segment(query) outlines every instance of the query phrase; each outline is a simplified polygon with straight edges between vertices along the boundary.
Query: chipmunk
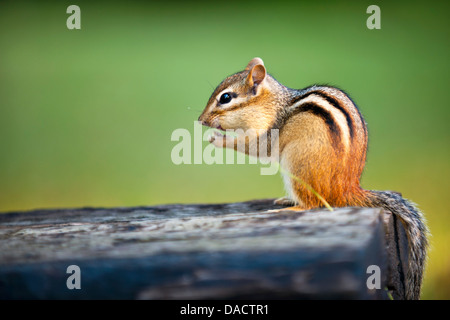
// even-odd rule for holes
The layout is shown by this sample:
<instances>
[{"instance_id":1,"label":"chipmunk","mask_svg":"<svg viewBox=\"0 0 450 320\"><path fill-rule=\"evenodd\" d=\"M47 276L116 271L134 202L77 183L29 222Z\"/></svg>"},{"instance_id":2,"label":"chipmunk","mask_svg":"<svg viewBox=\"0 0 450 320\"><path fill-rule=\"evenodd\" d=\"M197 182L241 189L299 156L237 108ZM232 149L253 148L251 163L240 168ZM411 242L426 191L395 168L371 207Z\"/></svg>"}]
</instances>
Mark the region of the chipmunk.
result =
<instances>
[{"instance_id":1,"label":"chipmunk","mask_svg":"<svg viewBox=\"0 0 450 320\"><path fill-rule=\"evenodd\" d=\"M322 200L312 192L311 188L332 206L337 207L355 206L362 207L381 207L391 212L402 221L406 231L410 249L405 291L407 299L419 299L428 243L427 239L428 231L423 214L410 202L397 193L389 191L375 191L361 189L360 180L365 164L368 140L368 132L366 123L358 108L346 93L334 87L314 85L300 90L291 89L283 85L266 72L266 68L261 58L255 58L250 61L245 69L228 77L217 86L198 120L203 125L221 130L234 129L247 130L253 128L270 134L272 129L278 129L279 134L277 140L281 167L290 174L283 173L284 181L287 197L276 200L276 204L292 206L286 210L306 210L323 206ZM241 138L217 133L209 140L217 147L230 147L238 150L239 143L244 143L245 149L240 151L258 157L258 149L252 153L249 147L252 142L250 137ZM266 139L268 153L270 157L271 144L270 139ZM258 134L253 140L258 139L262 134Z\"/></svg>"}]
</instances>

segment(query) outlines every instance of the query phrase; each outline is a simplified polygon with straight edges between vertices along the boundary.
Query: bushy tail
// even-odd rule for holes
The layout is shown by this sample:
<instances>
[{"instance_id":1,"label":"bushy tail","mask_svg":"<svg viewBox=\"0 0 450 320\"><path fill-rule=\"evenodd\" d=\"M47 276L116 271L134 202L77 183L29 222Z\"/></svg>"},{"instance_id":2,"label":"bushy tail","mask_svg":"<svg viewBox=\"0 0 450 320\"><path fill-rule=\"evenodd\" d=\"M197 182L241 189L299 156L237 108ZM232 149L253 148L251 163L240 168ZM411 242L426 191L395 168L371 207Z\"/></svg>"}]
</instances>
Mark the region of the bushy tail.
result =
<instances>
[{"instance_id":1,"label":"bushy tail","mask_svg":"<svg viewBox=\"0 0 450 320\"><path fill-rule=\"evenodd\" d=\"M389 211L401 220L407 234L409 247L409 260L405 286L406 295L406 299L420 299L420 294L423 274L426 261L428 242L427 238L429 234L425 219L422 213L414 204L397 193L389 191L369 191L370 207L381 207Z\"/></svg>"}]
</instances>

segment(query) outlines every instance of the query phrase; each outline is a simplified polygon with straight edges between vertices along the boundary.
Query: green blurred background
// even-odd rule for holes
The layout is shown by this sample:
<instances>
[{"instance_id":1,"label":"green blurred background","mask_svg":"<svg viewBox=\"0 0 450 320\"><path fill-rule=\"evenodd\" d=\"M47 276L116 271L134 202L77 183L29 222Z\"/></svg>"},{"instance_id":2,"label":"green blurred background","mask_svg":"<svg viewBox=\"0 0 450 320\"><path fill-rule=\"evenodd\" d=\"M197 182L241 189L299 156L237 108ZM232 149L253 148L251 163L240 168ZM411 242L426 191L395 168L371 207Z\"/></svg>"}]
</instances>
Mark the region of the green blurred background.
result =
<instances>
[{"instance_id":1,"label":"green blurred background","mask_svg":"<svg viewBox=\"0 0 450 320\"><path fill-rule=\"evenodd\" d=\"M368 160L362 183L365 188L398 191L418 204L426 214L433 235L429 262L424 285L423 298L450 299L450 218L447 200L449 179L449 49L449 2L389 2L356 1L352 3L340 1L302 2L180 2L166 1L161 3L68 1L42 2L2 1L0 9L0 212L46 207L128 206L176 203L228 202L282 196L283 188L280 176L261 176L258 165L174 165L171 161L171 132L178 127L193 131L193 124L204 107L213 89L225 76L243 69L252 57L262 56L270 73L287 86L301 88L318 82L335 85L347 91L359 106L368 123L370 136ZM367 7L375 3L381 7L381 30L366 29ZM81 7L81 30L68 30L66 9L72 3Z\"/></svg>"}]
</instances>

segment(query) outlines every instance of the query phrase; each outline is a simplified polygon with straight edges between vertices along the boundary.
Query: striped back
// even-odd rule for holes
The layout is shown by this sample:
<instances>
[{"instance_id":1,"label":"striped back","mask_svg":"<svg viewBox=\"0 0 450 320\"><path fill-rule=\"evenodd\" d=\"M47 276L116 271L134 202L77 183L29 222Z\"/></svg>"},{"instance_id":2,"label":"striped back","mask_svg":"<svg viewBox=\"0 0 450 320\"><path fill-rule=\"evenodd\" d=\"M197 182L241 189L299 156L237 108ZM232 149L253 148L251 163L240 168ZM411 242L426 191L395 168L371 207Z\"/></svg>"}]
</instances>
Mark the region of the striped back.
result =
<instances>
[{"instance_id":1,"label":"striped back","mask_svg":"<svg viewBox=\"0 0 450 320\"><path fill-rule=\"evenodd\" d=\"M324 86L312 86L302 90L289 89L289 98L284 109L280 113L273 127L281 130L286 122L294 116L301 113L309 113L322 119L326 127L333 151L333 157L325 164L320 164L331 168L332 178L329 186L324 186L325 182L330 180L315 174L316 181L310 181L311 185L324 192L324 196L335 206L360 205L359 201L362 190L359 183L364 167L366 158L368 138L367 126L358 108L346 93L334 87Z\"/></svg>"}]
</instances>

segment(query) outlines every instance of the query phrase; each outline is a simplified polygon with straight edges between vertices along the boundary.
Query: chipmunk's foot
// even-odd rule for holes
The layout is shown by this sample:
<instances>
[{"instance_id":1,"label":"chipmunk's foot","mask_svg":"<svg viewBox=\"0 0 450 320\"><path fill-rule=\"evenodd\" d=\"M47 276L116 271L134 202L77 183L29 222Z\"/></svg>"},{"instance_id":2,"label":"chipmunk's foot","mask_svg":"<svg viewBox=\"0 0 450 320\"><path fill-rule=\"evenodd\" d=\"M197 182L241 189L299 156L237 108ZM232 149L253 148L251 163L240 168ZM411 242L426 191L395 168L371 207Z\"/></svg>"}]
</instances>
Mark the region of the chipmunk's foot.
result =
<instances>
[{"instance_id":1,"label":"chipmunk's foot","mask_svg":"<svg viewBox=\"0 0 450 320\"><path fill-rule=\"evenodd\" d=\"M293 206L281 209L278 211L303 211L308 210L303 207L298 205L294 206Z\"/></svg>"},{"instance_id":2,"label":"chipmunk's foot","mask_svg":"<svg viewBox=\"0 0 450 320\"><path fill-rule=\"evenodd\" d=\"M306 209L302 207L298 206L293 206L295 207L291 207L279 209L268 210L265 212L270 213L279 213L285 211L305 211Z\"/></svg>"},{"instance_id":3,"label":"chipmunk's foot","mask_svg":"<svg viewBox=\"0 0 450 320\"><path fill-rule=\"evenodd\" d=\"M293 200L286 197L284 197L274 200L274 204L276 205L289 206L295 206L296 204L297 203Z\"/></svg>"},{"instance_id":4,"label":"chipmunk's foot","mask_svg":"<svg viewBox=\"0 0 450 320\"><path fill-rule=\"evenodd\" d=\"M268 213L277 213L287 211L302 211L306 210L306 209L300 206L292 206L290 207L278 209L276 209L265 211Z\"/></svg>"}]
</instances>

